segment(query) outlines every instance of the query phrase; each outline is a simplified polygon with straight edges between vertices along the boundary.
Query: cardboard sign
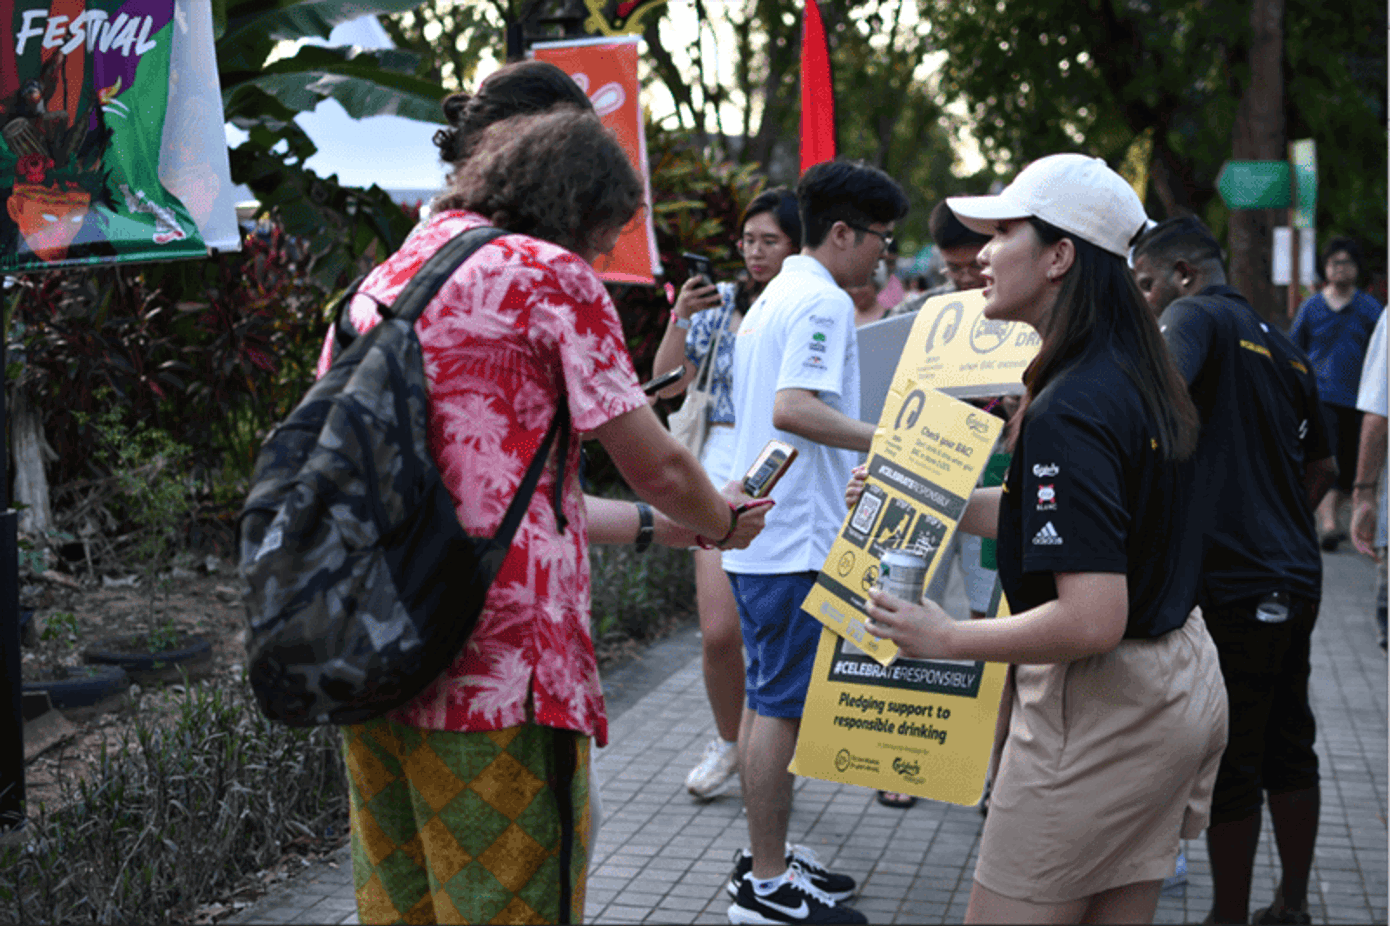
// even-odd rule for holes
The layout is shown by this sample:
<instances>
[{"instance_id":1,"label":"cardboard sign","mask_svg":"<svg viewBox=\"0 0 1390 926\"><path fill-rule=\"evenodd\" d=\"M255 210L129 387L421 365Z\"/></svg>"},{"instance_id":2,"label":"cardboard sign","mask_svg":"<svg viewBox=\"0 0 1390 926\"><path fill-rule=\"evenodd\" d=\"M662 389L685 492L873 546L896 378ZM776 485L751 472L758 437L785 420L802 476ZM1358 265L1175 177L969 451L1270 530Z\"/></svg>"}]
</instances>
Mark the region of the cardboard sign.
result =
<instances>
[{"instance_id":1,"label":"cardboard sign","mask_svg":"<svg viewBox=\"0 0 1390 926\"><path fill-rule=\"evenodd\" d=\"M927 585L940 563L940 551L947 546L1002 429L1003 421L964 402L908 381L903 389L892 389L869 453L867 482L859 501L846 518L813 588L801 608L884 665L891 664L898 650L893 643L870 636L864 629L866 595L877 580L880 557L886 549L915 545L928 557Z\"/></svg>"},{"instance_id":2,"label":"cardboard sign","mask_svg":"<svg viewBox=\"0 0 1390 926\"><path fill-rule=\"evenodd\" d=\"M990 397L1023 393L1022 374L1041 346L1041 339L1033 328L1023 323L992 320L984 317L985 300L981 289L935 297L927 300L916 314L912 329L903 348L893 382L904 385L909 381L920 387L940 390L958 398Z\"/></svg>"},{"instance_id":3,"label":"cardboard sign","mask_svg":"<svg viewBox=\"0 0 1390 926\"><path fill-rule=\"evenodd\" d=\"M652 201L644 125L638 98L637 37L627 39L593 39L534 44L531 48L532 57L559 66L585 90L604 125L612 129L644 183L646 204ZM612 251L594 262L595 272L607 282L654 284L660 265L650 207L644 208L624 229Z\"/></svg>"},{"instance_id":4,"label":"cardboard sign","mask_svg":"<svg viewBox=\"0 0 1390 926\"><path fill-rule=\"evenodd\" d=\"M997 714L1008 669L1007 664L900 658L890 666L881 666L828 629L823 629L790 771L797 775L862 786L964 805L977 804L982 795L992 751ZM989 616L1009 613L997 582Z\"/></svg>"}]
</instances>

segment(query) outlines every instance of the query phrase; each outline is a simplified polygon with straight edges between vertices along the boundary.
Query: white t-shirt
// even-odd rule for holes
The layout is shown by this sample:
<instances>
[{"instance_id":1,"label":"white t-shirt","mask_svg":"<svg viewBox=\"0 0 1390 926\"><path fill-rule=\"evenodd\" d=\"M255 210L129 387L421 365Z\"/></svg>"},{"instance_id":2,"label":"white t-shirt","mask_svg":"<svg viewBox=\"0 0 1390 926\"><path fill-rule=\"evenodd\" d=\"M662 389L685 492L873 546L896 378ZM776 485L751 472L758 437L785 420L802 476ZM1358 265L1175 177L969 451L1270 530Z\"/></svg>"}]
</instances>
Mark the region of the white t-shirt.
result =
<instances>
[{"instance_id":1,"label":"white t-shirt","mask_svg":"<svg viewBox=\"0 0 1390 926\"><path fill-rule=\"evenodd\" d=\"M1370 339L1364 359L1356 405L1359 410L1387 416L1387 346L1386 313L1382 312Z\"/></svg>"},{"instance_id":2,"label":"white t-shirt","mask_svg":"<svg viewBox=\"0 0 1390 926\"><path fill-rule=\"evenodd\" d=\"M814 392L820 400L850 418L857 420L860 388L853 301L819 261L809 256L797 255L786 258L782 268L748 312L735 338L733 389L735 412L734 473L741 477L770 439L782 440L797 448L799 456L771 493L776 502L767 518L765 529L747 549L724 552L723 563L726 571L742 574L771 575L820 570L846 513L843 490L860 454L823 445L775 428L772 422L776 391L796 387Z\"/></svg>"}]
</instances>

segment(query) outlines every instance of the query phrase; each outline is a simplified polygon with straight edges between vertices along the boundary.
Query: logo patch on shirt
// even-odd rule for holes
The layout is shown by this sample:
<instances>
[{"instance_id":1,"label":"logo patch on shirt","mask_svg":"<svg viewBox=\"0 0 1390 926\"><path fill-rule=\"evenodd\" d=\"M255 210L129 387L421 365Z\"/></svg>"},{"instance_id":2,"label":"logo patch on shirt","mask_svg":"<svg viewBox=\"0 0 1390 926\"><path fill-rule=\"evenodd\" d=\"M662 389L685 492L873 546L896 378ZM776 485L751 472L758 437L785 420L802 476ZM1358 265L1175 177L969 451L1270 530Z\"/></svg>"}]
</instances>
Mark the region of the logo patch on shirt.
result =
<instances>
[{"instance_id":1,"label":"logo patch on shirt","mask_svg":"<svg viewBox=\"0 0 1390 926\"><path fill-rule=\"evenodd\" d=\"M827 348L825 344L821 343L813 343L808 345L808 349L813 352L822 353L826 352Z\"/></svg>"},{"instance_id":2,"label":"logo patch on shirt","mask_svg":"<svg viewBox=\"0 0 1390 926\"><path fill-rule=\"evenodd\" d=\"M801 367L820 370L824 368L824 362L819 356L811 356L804 360Z\"/></svg>"},{"instance_id":3,"label":"logo patch on shirt","mask_svg":"<svg viewBox=\"0 0 1390 926\"><path fill-rule=\"evenodd\" d=\"M1036 510L1055 510L1057 506L1056 499L1055 484L1038 484L1038 490Z\"/></svg>"},{"instance_id":4,"label":"logo patch on shirt","mask_svg":"<svg viewBox=\"0 0 1390 926\"><path fill-rule=\"evenodd\" d=\"M834 317L811 315L808 320L818 327L825 328L833 326L835 322Z\"/></svg>"},{"instance_id":5,"label":"logo patch on shirt","mask_svg":"<svg viewBox=\"0 0 1390 926\"><path fill-rule=\"evenodd\" d=\"M1051 521L1048 521L1043 527L1034 537L1032 541L1033 545L1059 545L1063 544L1063 540L1059 534Z\"/></svg>"},{"instance_id":6,"label":"logo patch on shirt","mask_svg":"<svg viewBox=\"0 0 1390 926\"><path fill-rule=\"evenodd\" d=\"M816 342L824 342L826 339L826 334L819 332L817 332L812 335L812 340Z\"/></svg>"},{"instance_id":7,"label":"logo patch on shirt","mask_svg":"<svg viewBox=\"0 0 1390 926\"><path fill-rule=\"evenodd\" d=\"M1060 472L1060 467L1054 463L1048 464L1035 464L1032 468L1032 472L1035 477L1042 478L1055 476Z\"/></svg>"}]
</instances>

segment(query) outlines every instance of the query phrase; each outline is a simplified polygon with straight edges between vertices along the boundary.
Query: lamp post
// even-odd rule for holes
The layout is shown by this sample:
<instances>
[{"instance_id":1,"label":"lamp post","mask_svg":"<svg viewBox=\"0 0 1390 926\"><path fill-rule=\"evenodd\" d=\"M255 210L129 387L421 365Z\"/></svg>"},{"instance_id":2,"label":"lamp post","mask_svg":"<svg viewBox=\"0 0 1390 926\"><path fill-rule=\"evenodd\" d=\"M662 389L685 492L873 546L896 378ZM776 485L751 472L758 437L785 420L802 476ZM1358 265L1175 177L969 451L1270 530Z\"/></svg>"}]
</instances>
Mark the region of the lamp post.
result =
<instances>
[{"instance_id":1,"label":"lamp post","mask_svg":"<svg viewBox=\"0 0 1390 926\"><path fill-rule=\"evenodd\" d=\"M522 60L531 44L540 41L586 36L584 24L591 13L582 0L528 0L522 7L521 14L515 20L508 16L505 20L506 58L509 63Z\"/></svg>"}]
</instances>

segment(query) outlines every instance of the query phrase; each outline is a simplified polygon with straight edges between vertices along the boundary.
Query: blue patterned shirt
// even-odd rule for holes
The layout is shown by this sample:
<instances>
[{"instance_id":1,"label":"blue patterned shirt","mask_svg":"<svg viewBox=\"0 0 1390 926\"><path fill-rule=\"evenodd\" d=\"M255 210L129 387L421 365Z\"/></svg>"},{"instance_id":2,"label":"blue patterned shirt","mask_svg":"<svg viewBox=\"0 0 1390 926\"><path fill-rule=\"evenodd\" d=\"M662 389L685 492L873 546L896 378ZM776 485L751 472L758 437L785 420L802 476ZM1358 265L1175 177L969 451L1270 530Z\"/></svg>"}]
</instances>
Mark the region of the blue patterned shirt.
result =
<instances>
[{"instance_id":1,"label":"blue patterned shirt","mask_svg":"<svg viewBox=\"0 0 1390 926\"><path fill-rule=\"evenodd\" d=\"M735 337L728 327L735 304L736 284L725 282L716 285L722 301L719 307L696 313L692 318L691 327L686 336L685 358L697 368L710 349L717 332L722 328L725 332L720 339L711 375L710 390L714 399L709 414L711 423L734 424L735 414L732 396L732 374Z\"/></svg>"}]
</instances>

